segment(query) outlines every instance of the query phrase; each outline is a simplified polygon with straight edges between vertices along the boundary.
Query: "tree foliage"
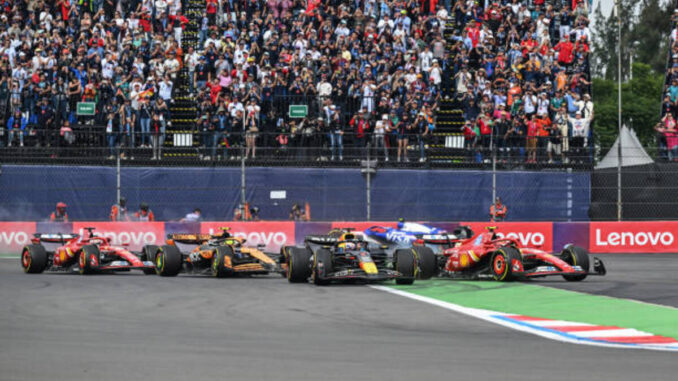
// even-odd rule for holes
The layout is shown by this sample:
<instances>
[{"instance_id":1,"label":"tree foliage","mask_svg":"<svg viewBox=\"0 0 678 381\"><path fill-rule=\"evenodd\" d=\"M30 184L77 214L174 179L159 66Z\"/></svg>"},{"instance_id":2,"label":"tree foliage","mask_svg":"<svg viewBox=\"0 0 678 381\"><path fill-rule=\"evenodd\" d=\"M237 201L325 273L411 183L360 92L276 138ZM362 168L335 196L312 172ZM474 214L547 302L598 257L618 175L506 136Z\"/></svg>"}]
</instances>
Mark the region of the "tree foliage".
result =
<instances>
[{"instance_id":1,"label":"tree foliage","mask_svg":"<svg viewBox=\"0 0 678 381\"><path fill-rule=\"evenodd\" d=\"M656 72L647 64L636 62L633 66L633 79L629 80L622 84L622 123L635 130L642 144L647 147L654 145L655 135L653 129L659 118L664 80L664 75ZM618 133L618 100L617 81L601 78L594 78L593 85L595 104L595 123L594 132L596 140L601 148L601 154L604 155L614 142Z\"/></svg>"},{"instance_id":2,"label":"tree foliage","mask_svg":"<svg viewBox=\"0 0 678 381\"><path fill-rule=\"evenodd\" d=\"M655 143L653 128L659 119L662 94L668 56L669 36L672 26L671 17L675 1L645 0L618 0L622 23L621 55L622 59L622 123L634 129L645 147L653 147ZM593 29L593 55L592 60L593 90L593 99L595 103L595 122L594 133L603 155L611 146L618 136L618 100L617 83L618 71L617 64L618 52L617 47L618 39L617 18L614 12L606 18L602 13L599 3L595 11L596 22Z\"/></svg>"}]
</instances>

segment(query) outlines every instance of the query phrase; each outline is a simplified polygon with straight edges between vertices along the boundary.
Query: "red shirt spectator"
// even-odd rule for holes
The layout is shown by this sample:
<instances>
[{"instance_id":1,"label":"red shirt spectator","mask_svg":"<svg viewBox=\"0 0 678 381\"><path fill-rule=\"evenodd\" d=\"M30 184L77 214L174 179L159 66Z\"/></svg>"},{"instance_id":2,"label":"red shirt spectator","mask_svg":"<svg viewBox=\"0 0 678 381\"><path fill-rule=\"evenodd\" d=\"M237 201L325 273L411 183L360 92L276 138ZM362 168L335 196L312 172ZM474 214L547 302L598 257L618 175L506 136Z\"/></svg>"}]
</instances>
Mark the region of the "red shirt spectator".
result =
<instances>
[{"instance_id":1,"label":"red shirt spectator","mask_svg":"<svg viewBox=\"0 0 678 381\"><path fill-rule=\"evenodd\" d=\"M557 44L554 48L558 53L558 62L562 64L568 65L572 63L574 58L573 51L574 47L572 43L571 43L569 39L565 39Z\"/></svg>"}]
</instances>

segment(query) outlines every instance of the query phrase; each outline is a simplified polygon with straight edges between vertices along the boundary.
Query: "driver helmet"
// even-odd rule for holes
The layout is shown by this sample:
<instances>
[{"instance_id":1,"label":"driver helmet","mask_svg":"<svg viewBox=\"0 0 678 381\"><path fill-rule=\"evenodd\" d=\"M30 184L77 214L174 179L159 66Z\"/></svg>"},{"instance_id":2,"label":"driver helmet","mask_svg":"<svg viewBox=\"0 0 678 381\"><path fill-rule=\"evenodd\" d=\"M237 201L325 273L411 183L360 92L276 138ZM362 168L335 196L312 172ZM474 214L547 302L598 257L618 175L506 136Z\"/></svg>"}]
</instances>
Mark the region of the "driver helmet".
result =
<instances>
[{"instance_id":1,"label":"driver helmet","mask_svg":"<svg viewBox=\"0 0 678 381\"><path fill-rule=\"evenodd\" d=\"M346 242L345 245L345 249L348 250L355 250L356 248L356 244L353 242Z\"/></svg>"},{"instance_id":2,"label":"driver helmet","mask_svg":"<svg viewBox=\"0 0 678 381\"><path fill-rule=\"evenodd\" d=\"M140 209L145 212L148 212L149 208L149 206L146 202L142 202L140 205Z\"/></svg>"},{"instance_id":3,"label":"driver helmet","mask_svg":"<svg viewBox=\"0 0 678 381\"><path fill-rule=\"evenodd\" d=\"M56 205L57 212L60 214L64 214L67 206L67 204L63 202L58 202Z\"/></svg>"},{"instance_id":4,"label":"driver helmet","mask_svg":"<svg viewBox=\"0 0 678 381\"><path fill-rule=\"evenodd\" d=\"M402 229L405 223L405 219L402 217L398 219L397 227L398 229Z\"/></svg>"}]
</instances>

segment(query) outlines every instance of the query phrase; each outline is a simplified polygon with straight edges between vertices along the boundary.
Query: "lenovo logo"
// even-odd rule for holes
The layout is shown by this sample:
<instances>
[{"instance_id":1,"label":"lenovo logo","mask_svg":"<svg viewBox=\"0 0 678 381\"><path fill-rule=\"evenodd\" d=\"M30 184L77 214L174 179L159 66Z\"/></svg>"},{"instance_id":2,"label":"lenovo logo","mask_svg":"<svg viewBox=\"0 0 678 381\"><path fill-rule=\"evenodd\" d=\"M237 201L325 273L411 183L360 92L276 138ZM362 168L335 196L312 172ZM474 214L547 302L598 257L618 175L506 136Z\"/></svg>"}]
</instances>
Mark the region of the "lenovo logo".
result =
<instances>
[{"instance_id":1,"label":"lenovo logo","mask_svg":"<svg viewBox=\"0 0 678 381\"><path fill-rule=\"evenodd\" d=\"M673 233L667 231L661 232L653 232L649 231L633 232L628 231L618 232L611 232L603 233L602 229L595 229L595 244L599 246L641 246L650 245L655 246L659 244L666 246L671 246L675 241Z\"/></svg>"},{"instance_id":2,"label":"lenovo logo","mask_svg":"<svg viewBox=\"0 0 678 381\"><path fill-rule=\"evenodd\" d=\"M646 221L642 222L591 222L589 233L589 248L591 252L608 253L651 253L655 252L674 253L678 253L678 243L676 239L676 234L678 234L678 222L664 221Z\"/></svg>"},{"instance_id":3,"label":"lenovo logo","mask_svg":"<svg viewBox=\"0 0 678 381\"><path fill-rule=\"evenodd\" d=\"M543 234L538 232L511 232L504 235L503 233L497 231L497 236L500 238L506 238L513 239L517 241L521 247L525 247L542 246L545 242L545 238Z\"/></svg>"}]
</instances>

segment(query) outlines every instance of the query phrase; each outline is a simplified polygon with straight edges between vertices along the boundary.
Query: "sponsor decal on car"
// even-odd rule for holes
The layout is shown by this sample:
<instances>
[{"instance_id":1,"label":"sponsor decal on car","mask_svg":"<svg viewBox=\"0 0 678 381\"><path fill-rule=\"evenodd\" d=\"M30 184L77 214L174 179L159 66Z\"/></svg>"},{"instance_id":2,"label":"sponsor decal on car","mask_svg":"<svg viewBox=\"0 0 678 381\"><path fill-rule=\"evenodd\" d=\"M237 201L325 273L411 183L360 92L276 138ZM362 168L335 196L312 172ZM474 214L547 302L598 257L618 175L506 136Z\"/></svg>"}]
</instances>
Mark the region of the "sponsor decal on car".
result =
<instances>
[{"instance_id":1,"label":"sponsor decal on car","mask_svg":"<svg viewBox=\"0 0 678 381\"><path fill-rule=\"evenodd\" d=\"M222 227L230 227L229 233L234 236L246 239L246 245L251 246L264 245L266 251L277 251L283 246L294 244L295 230L295 223L287 221L273 221L241 222L226 221L222 222L202 222L200 232L206 234L219 234Z\"/></svg>"},{"instance_id":2,"label":"sponsor decal on car","mask_svg":"<svg viewBox=\"0 0 678 381\"><path fill-rule=\"evenodd\" d=\"M676 237L678 233L678 222L668 222L649 221L645 222L591 222L589 231L590 237L590 251L596 253L624 253L628 252L632 253L645 252L678 252L678 243Z\"/></svg>"},{"instance_id":3,"label":"sponsor decal on car","mask_svg":"<svg viewBox=\"0 0 678 381\"><path fill-rule=\"evenodd\" d=\"M87 237L88 233L84 227L95 227L94 235L108 238L111 245L118 246L127 245L128 250L137 251L141 250L145 245L161 245L164 241L164 222L73 222L73 231L83 237Z\"/></svg>"},{"instance_id":4,"label":"sponsor decal on car","mask_svg":"<svg viewBox=\"0 0 678 381\"><path fill-rule=\"evenodd\" d=\"M470 226L473 231L477 234L483 232L488 227L496 226L496 234L498 238L508 238L517 240L519 247L530 247L539 248L545 251L549 251L553 250L553 223L549 222L498 222L494 223L486 222L461 222L460 225L465 225Z\"/></svg>"}]
</instances>

